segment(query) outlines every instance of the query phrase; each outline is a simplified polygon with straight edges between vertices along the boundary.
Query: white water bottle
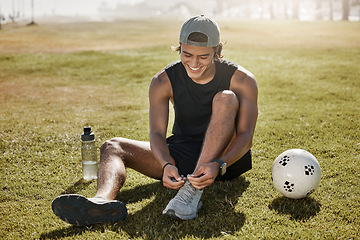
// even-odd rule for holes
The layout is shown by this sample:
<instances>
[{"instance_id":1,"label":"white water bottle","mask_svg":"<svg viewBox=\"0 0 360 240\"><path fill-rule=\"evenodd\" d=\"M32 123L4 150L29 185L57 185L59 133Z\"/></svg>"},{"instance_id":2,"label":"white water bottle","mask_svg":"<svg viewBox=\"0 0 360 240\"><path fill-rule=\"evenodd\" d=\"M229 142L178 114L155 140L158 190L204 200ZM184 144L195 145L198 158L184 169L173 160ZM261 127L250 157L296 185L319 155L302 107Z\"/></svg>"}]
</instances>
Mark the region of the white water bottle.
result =
<instances>
[{"instance_id":1,"label":"white water bottle","mask_svg":"<svg viewBox=\"0 0 360 240\"><path fill-rule=\"evenodd\" d=\"M84 132L81 136L81 140L82 144L81 149L82 157L82 161L83 179L86 180L90 180L97 179L98 166L97 157L96 151L95 136L93 132L91 132L91 127L84 127Z\"/></svg>"}]
</instances>

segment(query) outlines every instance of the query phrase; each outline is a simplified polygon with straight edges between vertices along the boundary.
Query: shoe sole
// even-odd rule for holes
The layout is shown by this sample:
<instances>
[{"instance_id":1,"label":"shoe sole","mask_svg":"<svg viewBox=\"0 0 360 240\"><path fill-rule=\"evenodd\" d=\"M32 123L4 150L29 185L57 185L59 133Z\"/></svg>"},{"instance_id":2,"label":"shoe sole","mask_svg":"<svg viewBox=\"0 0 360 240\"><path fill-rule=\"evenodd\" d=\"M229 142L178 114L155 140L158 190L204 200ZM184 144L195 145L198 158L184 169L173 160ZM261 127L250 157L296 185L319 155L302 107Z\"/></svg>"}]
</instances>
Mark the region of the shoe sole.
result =
<instances>
[{"instance_id":1,"label":"shoe sole","mask_svg":"<svg viewBox=\"0 0 360 240\"><path fill-rule=\"evenodd\" d=\"M93 224L98 223L114 223L118 221L126 218L127 214L127 210L125 204L119 201L109 202L103 204L99 204L95 203L80 195L71 194L69 195L63 195L58 197L53 200L52 205L52 209L55 215L64 221L70 224L77 226L84 226Z\"/></svg>"},{"instance_id":2,"label":"shoe sole","mask_svg":"<svg viewBox=\"0 0 360 240\"><path fill-rule=\"evenodd\" d=\"M193 215L182 215L178 213L174 212L176 211L171 209L163 213L165 215L178 220L190 220L195 218L197 214L198 213L191 214ZM202 204L201 200L198 204L197 208L197 212L202 206Z\"/></svg>"}]
</instances>

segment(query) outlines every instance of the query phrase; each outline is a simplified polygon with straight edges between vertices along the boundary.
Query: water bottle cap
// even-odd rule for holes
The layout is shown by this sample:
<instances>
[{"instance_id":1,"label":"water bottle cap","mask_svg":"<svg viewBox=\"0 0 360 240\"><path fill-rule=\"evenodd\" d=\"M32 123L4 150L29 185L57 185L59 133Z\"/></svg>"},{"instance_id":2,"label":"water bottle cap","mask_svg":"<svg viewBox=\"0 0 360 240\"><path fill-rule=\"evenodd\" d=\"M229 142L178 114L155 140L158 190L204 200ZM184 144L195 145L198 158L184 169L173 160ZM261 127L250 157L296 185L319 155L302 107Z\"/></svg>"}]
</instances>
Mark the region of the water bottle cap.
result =
<instances>
[{"instance_id":1,"label":"water bottle cap","mask_svg":"<svg viewBox=\"0 0 360 240\"><path fill-rule=\"evenodd\" d=\"M91 127L87 126L89 127L84 127L84 132L81 136L81 140L84 141L91 141L95 139L94 133L92 132L91 131Z\"/></svg>"}]
</instances>

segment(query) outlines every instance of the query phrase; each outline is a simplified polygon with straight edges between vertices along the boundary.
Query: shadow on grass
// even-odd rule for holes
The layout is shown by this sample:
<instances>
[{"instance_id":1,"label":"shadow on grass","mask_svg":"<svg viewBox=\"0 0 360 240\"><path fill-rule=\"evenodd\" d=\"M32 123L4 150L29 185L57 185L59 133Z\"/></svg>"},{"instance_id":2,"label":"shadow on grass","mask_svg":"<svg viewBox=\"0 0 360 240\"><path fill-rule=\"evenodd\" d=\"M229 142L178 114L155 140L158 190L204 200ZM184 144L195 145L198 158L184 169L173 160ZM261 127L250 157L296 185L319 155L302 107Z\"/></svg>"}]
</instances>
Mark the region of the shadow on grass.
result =
<instances>
[{"instance_id":1,"label":"shadow on grass","mask_svg":"<svg viewBox=\"0 0 360 240\"><path fill-rule=\"evenodd\" d=\"M104 232L111 231L120 234L125 234L131 237L140 237L144 239L177 239L191 236L202 238L212 238L234 233L241 229L245 222L245 215L235 209L239 198L250 184L244 177L240 177L234 180L223 182L217 182L205 190L202 197L203 207L199 210L198 215L194 220L184 221L175 220L163 215L162 212L166 205L175 195L177 191L168 189L162 186L162 182L157 182L150 184L140 186L127 190L121 190L116 198L127 204L129 210L127 219L113 224L101 224L85 227L69 227L52 231L41 235L41 239L71 237L76 235L80 235L87 231Z\"/></svg>"},{"instance_id":2,"label":"shadow on grass","mask_svg":"<svg viewBox=\"0 0 360 240\"><path fill-rule=\"evenodd\" d=\"M92 181L86 181L81 178L80 180L79 180L73 185L69 187L64 191L60 194L73 194L78 192L86 188L88 188L86 187L92 183Z\"/></svg>"},{"instance_id":3,"label":"shadow on grass","mask_svg":"<svg viewBox=\"0 0 360 240\"><path fill-rule=\"evenodd\" d=\"M177 239L191 236L202 238L212 238L234 233L243 227L245 220L245 215L241 212L235 210L238 200L250 184L244 177L240 177L231 181L221 182L217 182L205 190L201 199L203 206L199 211L197 217L193 220L185 221L175 220L163 215L162 212L166 205L175 195L177 191L164 188L160 182L156 183L149 190L147 184L146 196L153 195L154 199L139 211L129 214L125 224L117 223L120 226L115 226L111 229L117 231L121 230L125 231L132 237L140 237L146 239ZM123 199L132 194L129 192L120 192L119 198ZM139 190L140 196L144 193L144 189ZM133 192L133 188L129 191Z\"/></svg>"},{"instance_id":4,"label":"shadow on grass","mask_svg":"<svg viewBox=\"0 0 360 240\"><path fill-rule=\"evenodd\" d=\"M319 202L314 199L310 197L308 197L301 199L291 199L284 197L281 197L274 199L272 203L269 205L269 209L274 210L281 214L288 215L290 215L292 219L300 221L304 221L314 216L320 211L321 205Z\"/></svg>"},{"instance_id":5,"label":"shadow on grass","mask_svg":"<svg viewBox=\"0 0 360 240\"><path fill-rule=\"evenodd\" d=\"M82 233L87 231L89 229L86 227L79 227L69 226L69 227L56 230L52 231L48 233L41 234L40 238L38 239L57 239L69 237L73 237L79 235L83 234Z\"/></svg>"}]
</instances>

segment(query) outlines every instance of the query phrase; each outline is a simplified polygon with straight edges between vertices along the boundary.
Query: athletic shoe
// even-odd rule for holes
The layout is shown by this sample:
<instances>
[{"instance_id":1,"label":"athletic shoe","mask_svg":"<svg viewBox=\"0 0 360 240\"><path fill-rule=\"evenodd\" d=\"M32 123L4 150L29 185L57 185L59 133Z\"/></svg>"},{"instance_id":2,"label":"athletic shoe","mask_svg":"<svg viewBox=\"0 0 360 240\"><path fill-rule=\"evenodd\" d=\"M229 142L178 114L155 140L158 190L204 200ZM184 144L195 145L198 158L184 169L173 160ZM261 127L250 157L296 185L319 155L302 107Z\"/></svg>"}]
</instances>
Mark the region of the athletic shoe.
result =
<instances>
[{"instance_id":1,"label":"athletic shoe","mask_svg":"<svg viewBox=\"0 0 360 240\"><path fill-rule=\"evenodd\" d=\"M168 204L163 212L163 214L171 217L183 220L188 220L196 218L197 211L201 208L202 204L200 200L203 190L198 190L192 186L190 182L187 179L185 183L179 190L177 194Z\"/></svg>"},{"instance_id":2,"label":"athletic shoe","mask_svg":"<svg viewBox=\"0 0 360 240\"><path fill-rule=\"evenodd\" d=\"M119 201L113 200L114 201L109 201L102 198L86 198L80 195L72 194L67 195L62 195L54 199L52 203L52 209L55 215L64 221L73 225L78 226L84 226L93 224L98 223L114 223L118 221L126 218L127 214L127 210L125 204Z\"/></svg>"}]
</instances>

